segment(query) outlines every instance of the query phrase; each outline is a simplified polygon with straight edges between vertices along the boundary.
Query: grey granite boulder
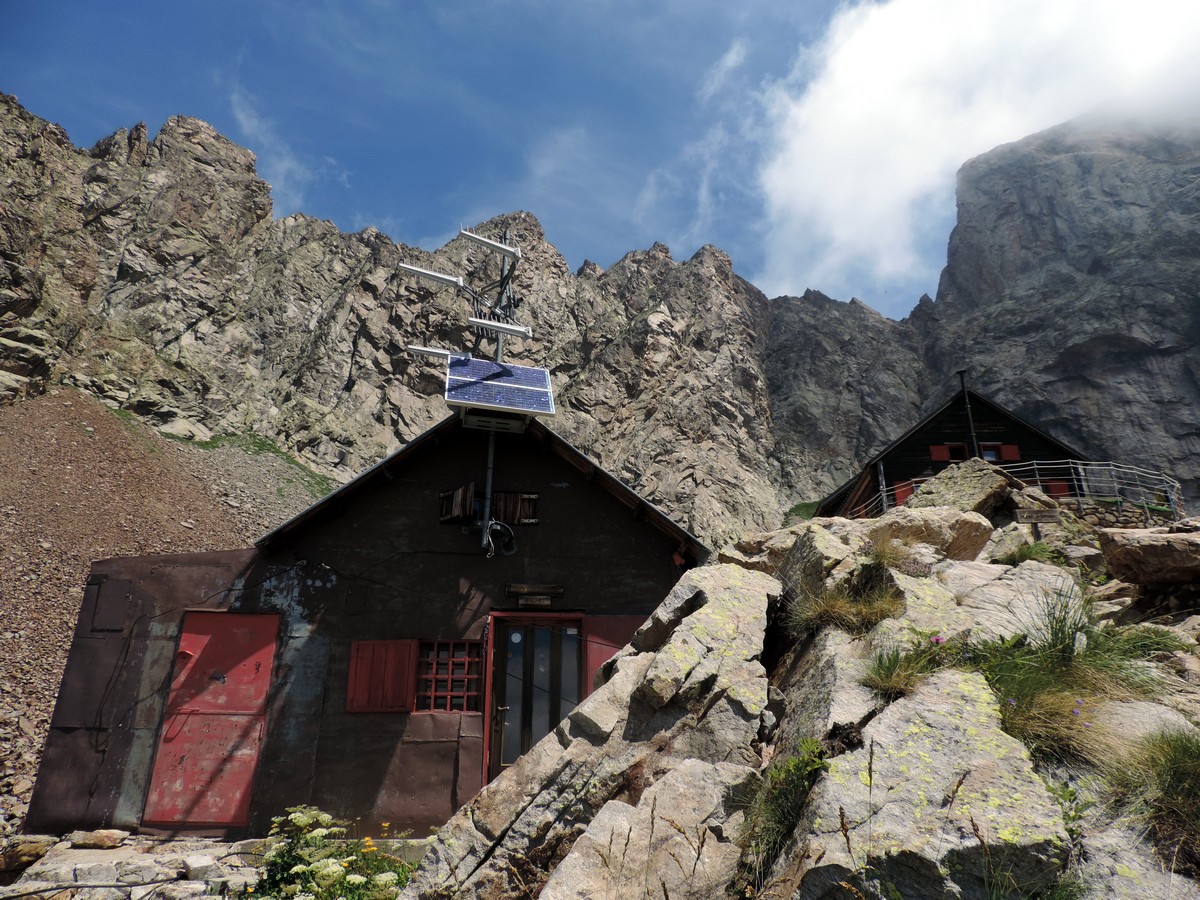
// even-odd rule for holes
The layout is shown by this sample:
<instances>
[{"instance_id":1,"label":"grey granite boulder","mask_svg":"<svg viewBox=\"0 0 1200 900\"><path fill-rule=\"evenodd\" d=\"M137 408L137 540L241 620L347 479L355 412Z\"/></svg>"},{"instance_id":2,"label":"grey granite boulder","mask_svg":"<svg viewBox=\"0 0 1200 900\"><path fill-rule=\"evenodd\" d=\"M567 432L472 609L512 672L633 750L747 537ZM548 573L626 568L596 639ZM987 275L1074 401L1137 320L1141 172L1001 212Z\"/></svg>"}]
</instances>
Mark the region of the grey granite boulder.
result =
<instances>
[{"instance_id":1,"label":"grey granite boulder","mask_svg":"<svg viewBox=\"0 0 1200 900\"><path fill-rule=\"evenodd\" d=\"M689 571L626 649L606 666L607 678L562 724L483 790L439 831L403 897L464 897L521 898L535 895L585 832L592 834L571 865L589 869L594 879L622 879L622 873L681 854L691 838L732 841L734 805L722 801L717 815L712 794L690 799L682 789L698 764L709 767L697 783L729 784L745 779L762 763L756 744L770 714L768 681L761 660L768 610L782 590L774 578L733 565L718 565ZM597 872L599 847L617 833L660 834L683 808L691 809L695 830L671 849L621 843L620 852L604 857L607 874ZM725 847L712 864L725 872L733 848ZM659 794L680 808L655 812ZM709 866L709 856L695 851L690 866ZM671 778L681 766L693 767Z\"/></svg>"},{"instance_id":2,"label":"grey granite boulder","mask_svg":"<svg viewBox=\"0 0 1200 900\"><path fill-rule=\"evenodd\" d=\"M934 675L910 697L893 703L864 728L862 748L834 758L812 790L792 844L773 872L772 882L763 892L798 898L834 897L841 881L885 896L987 898L991 887L1008 882L1028 888L1053 883L1067 858L1067 841L1060 810L1035 771L1025 746L1002 731L996 699L980 675L950 670Z\"/></svg>"},{"instance_id":3,"label":"grey granite boulder","mask_svg":"<svg viewBox=\"0 0 1200 900\"><path fill-rule=\"evenodd\" d=\"M702 900L720 896L735 877L741 850L735 840L741 823L741 813L729 814L749 792L755 777L755 769L740 765L686 760L645 791L636 806L616 799L606 803L552 874L539 896L544 900L582 900L599 897L629 898L656 897Z\"/></svg>"}]
</instances>

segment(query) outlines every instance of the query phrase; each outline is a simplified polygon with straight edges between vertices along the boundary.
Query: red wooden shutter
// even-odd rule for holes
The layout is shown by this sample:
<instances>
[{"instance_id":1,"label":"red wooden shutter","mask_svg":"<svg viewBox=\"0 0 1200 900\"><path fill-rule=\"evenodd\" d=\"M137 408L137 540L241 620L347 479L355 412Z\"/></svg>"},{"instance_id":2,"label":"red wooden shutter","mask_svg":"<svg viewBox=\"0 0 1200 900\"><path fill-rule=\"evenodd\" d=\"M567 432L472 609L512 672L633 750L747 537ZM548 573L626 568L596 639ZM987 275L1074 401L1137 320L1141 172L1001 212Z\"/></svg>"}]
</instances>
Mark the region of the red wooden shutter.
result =
<instances>
[{"instance_id":1,"label":"red wooden shutter","mask_svg":"<svg viewBox=\"0 0 1200 900\"><path fill-rule=\"evenodd\" d=\"M414 640L352 640L346 701L346 712L407 712L412 709L416 658L418 642Z\"/></svg>"},{"instance_id":2,"label":"red wooden shutter","mask_svg":"<svg viewBox=\"0 0 1200 900\"><path fill-rule=\"evenodd\" d=\"M913 485L912 481L905 481L895 485L895 496L894 503L898 506L904 503L913 493Z\"/></svg>"},{"instance_id":3,"label":"red wooden shutter","mask_svg":"<svg viewBox=\"0 0 1200 900\"><path fill-rule=\"evenodd\" d=\"M930 456L932 461L942 462L943 461L950 462L950 449L948 445L930 445Z\"/></svg>"},{"instance_id":4,"label":"red wooden shutter","mask_svg":"<svg viewBox=\"0 0 1200 900\"><path fill-rule=\"evenodd\" d=\"M1019 445L1011 444L1002 444L1000 448L1000 457L1001 461L1018 461L1021 459Z\"/></svg>"}]
</instances>

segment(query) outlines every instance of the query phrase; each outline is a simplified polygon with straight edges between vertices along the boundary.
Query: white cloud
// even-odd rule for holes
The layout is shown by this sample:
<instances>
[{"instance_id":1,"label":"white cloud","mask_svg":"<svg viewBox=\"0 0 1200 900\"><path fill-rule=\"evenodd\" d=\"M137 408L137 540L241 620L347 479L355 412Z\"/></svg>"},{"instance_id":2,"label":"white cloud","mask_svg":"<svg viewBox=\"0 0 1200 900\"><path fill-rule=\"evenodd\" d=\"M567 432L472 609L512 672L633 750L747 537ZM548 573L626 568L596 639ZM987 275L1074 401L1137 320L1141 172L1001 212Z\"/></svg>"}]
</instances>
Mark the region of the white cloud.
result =
<instances>
[{"instance_id":1,"label":"white cloud","mask_svg":"<svg viewBox=\"0 0 1200 900\"><path fill-rule=\"evenodd\" d=\"M731 74L745 63L747 46L745 39L738 38L734 40L727 50L707 74L699 92L699 98L702 103L708 102L724 85Z\"/></svg>"},{"instance_id":2,"label":"white cloud","mask_svg":"<svg viewBox=\"0 0 1200 900\"><path fill-rule=\"evenodd\" d=\"M1200 39L1200 4L1167 0L972 0L888 0L840 9L820 43L801 51L791 75L766 90L772 135L759 175L768 227L763 269L755 281L770 294L799 293L808 285L847 300L853 294L886 309L867 289L885 284L914 286L932 292L943 258L933 259L927 247L952 224L954 174L965 159L1103 105L1116 104L1167 111L1193 101L1200 86L1200 63L1194 49ZM905 314L920 291L916 289L888 312Z\"/></svg>"},{"instance_id":3,"label":"white cloud","mask_svg":"<svg viewBox=\"0 0 1200 900\"><path fill-rule=\"evenodd\" d=\"M258 174L271 184L274 214L280 217L301 211L307 189L317 176L319 168L302 160L286 141L279 135L273 122L257 111L253 98L238 85L234 85L230 92L229 100L231 111L244 139L256 155ZM323 167L329 167L339 172L334 161L328 159ZM340 178L346 178L344 171L340 171Z\"/></svg>"}]
</instances>

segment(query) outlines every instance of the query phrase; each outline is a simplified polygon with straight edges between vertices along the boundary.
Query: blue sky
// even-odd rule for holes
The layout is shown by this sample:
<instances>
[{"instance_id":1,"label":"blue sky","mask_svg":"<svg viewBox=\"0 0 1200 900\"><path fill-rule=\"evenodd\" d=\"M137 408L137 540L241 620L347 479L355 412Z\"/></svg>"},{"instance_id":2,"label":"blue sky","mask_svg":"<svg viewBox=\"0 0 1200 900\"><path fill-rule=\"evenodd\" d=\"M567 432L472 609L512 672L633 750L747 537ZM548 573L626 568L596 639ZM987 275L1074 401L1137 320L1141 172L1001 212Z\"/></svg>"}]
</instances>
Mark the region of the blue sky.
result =
<instances>
[{"instance_id":1,"label":"blue sky","mask_svg":"<svg viewBox=\"0 0 1200 900\"><path fill-rule=\"evenodd\" d=\"M934 293L954 215L954 172L969 157L1108 103L1193 102L1200 84L1200 4L1178 0L882 0L878 2L669 0L665 2L510 0L475 3L404 0L269 0L114 3L0 0L0 90L16 95L31 112L61 124L81 146L142 120L155 132L171 114L196 115L257 154L260 175L272 182L276 216L301 211L353 231L373 224L397 241L434 249L464 225L519 208L534 212L573 268L587 258L607 267L626 252L663 240L680 260L710 242L730 252L737 270L772 296L815 288L842 300L858 297L894 318L906 315L922 292Z\"/></svg>"}]
</instances>

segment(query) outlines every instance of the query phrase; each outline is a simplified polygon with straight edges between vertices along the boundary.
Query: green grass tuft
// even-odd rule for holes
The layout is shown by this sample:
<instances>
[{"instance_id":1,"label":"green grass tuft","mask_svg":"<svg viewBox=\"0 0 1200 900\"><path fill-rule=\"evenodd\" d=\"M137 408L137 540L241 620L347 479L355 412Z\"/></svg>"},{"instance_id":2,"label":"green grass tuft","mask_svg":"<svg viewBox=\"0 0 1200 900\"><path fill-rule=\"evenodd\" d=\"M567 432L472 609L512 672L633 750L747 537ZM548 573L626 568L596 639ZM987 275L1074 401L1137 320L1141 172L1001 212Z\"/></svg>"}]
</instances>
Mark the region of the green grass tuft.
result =
<instances>
[{"instance_id":1,"label":"green grass tuft","mask_svg":"<svg viewBox=\"0 0 1200 900\"><path fill-rule=\"evenodd\" d=\"M820 501L799 501L790 508L785 513L782 525L786 527L790 524L800 521L806 521L812 519L819 505Z\"/></svg>"},{"instance_id":2,"label":"green grass tuft","mask_svg":"<svg viewBox=\"0 0 1200 900\"><path fill-rule=\"evenodd\" d=\"M963 645L961 641L948 641L938 635L915 639L909 647L888 647L878 652L868 661L865 674L861 683L874 691L884 700L890 701L911 694L927 675L958 663L962 653Z\"/></svg>"},{"instance_id":3,"label":"green grass tuft","mask_svg":"<svg viewBox=\"0 0 1200 900\"><path fill-rule=\"evenodd\" d=\"M828 767L821 744L815 739L808 738L801 741L792 755L774 760L762 773L757 789L746 804L744 822L739 842L743 850L739 882L744 895L753 895L760 887L799 822L808 795L817 779Z\"/></svg>"},{"instance_id":4,"label":"green grass tuft","mask_svg":"<svg viewBox=\"0 0 1200 900\"><path fill-rule=\"evenodd\" d=\"M1164 731L1144 739L1135 751L1110 769L1110 779L1118 795L1144 808L1153 832L1159 855L1172 871L1192 877L1200 876L1200 732L1193 730Z\"/></svg>"},{"instance_id":5,"label":"green grass tuft","mask_svg":"<svg viewBox=\"0 0 1200 900\"><path fill-rule=\"evenodd\" d=\"M864 590L854 591L843 585L817 592L803 592L797 595L787 607L785 614L786 625L794 637L801 638L820 627L831 626L856 634L863 634L885 619L901 615L905 608L902 593L892 585L876 584Z\"/></svg>"}]
</instances>

